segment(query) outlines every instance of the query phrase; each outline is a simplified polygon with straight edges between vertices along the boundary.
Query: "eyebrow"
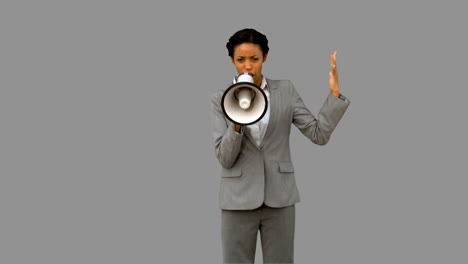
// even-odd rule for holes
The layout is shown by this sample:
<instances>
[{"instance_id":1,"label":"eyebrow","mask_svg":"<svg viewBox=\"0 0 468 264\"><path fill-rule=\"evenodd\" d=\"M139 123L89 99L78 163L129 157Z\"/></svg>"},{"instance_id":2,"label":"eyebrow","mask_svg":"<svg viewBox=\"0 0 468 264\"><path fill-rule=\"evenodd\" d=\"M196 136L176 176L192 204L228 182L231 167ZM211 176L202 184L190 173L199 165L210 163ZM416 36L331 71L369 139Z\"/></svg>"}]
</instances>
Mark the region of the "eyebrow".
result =
<instances>
[{"instance_id":1,"label":"eyebrow","mask_svg":"<svg viewBox=\"0 0 468 264\"><path fill-rule=\"evenodd\" d=\"M257 55L252 55L254 56L250 56L250 58L257 57L259 56ZM244 58L244 56L237 56L237 58Z\"/></svg>"}]
</instances>

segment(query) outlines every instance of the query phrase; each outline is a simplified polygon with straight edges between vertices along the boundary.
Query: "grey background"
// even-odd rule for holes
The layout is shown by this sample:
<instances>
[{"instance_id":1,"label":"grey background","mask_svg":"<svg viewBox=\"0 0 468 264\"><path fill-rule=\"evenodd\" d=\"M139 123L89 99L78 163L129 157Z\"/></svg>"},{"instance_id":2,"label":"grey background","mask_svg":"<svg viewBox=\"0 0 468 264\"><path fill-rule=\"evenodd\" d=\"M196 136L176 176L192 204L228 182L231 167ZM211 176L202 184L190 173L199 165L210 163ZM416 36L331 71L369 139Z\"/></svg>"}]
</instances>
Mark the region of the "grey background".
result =
<instances>
[{"instance_id":1,"label":"grey background","mask_svg":"<svg viewBox=\"0 0 468 264\"><path fill-rule=\"evenodd\" d=\"M0 263L221 263L220 212L217 206L220 166L215 157L209 126L209 99L212 93L224 87L236 73L225 48L226 40L239 28L254 27L268 36L271 50L263 71L268 78L292 80L309 109L316 115L328 93L329 55L336 49L342 93L350 98L351 105L328 145L322 147L312 144L294 127L291 138L293 160L302 201L297 206L295 263L467 263L468 231L466 161L467 154L466 97L467 43L464 25L468 22L461 4L405 1L316 1L306 4L266 1L185 1L2 1L0 8L1 45L0 50ZM261 251L258 247L256 259L261 260Z\"/></svg>"}]
</instances>

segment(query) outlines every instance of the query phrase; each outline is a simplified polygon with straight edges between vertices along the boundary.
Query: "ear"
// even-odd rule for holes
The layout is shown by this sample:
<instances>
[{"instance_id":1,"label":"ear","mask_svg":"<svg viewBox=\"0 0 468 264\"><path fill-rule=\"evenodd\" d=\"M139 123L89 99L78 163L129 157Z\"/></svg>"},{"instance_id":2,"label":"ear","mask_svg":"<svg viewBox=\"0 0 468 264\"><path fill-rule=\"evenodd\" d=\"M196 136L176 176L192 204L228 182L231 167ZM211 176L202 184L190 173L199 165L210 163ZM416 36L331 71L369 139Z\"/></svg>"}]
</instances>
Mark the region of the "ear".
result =
<instances>
[{"instance_id":1,"label":"ear","mask_svg":"<svg viewBox=\"0 0 468 264\"><path fill-rule=\"evenodd\" d=\"M231 61L235 66L235 62L233 57L231 55L230 57Z\"/></svg>"},{"instance_id":2,"label":"ear","mask_svg":"<svg viewBox=\"0 0 468 264\"><path fill-rule=\"evenodd\" d=\"M268 56L268 53L264 55L263 58L263 62L265 62Z\"/></svg>"}]
</instances>

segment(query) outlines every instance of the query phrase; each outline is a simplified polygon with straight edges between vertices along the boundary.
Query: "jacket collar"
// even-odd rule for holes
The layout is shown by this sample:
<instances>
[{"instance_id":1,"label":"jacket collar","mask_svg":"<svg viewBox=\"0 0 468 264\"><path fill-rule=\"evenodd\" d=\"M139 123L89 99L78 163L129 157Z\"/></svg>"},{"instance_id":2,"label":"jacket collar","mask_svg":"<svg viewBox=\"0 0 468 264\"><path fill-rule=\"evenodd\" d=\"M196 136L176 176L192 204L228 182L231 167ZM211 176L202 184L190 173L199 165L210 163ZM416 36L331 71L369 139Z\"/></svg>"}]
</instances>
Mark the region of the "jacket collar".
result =
<instances>
[{"instance_id":1,"label":"jacket collar","mask_svg":"<svg viewBox=\"0 0 468 264\"><path fill-rule=\"evenodd\" d=\"M266 78L266 80L268 87L272 90L274 90L278 88L275 81L272 80L268 78Z\"/></svg>"}]
</instances>

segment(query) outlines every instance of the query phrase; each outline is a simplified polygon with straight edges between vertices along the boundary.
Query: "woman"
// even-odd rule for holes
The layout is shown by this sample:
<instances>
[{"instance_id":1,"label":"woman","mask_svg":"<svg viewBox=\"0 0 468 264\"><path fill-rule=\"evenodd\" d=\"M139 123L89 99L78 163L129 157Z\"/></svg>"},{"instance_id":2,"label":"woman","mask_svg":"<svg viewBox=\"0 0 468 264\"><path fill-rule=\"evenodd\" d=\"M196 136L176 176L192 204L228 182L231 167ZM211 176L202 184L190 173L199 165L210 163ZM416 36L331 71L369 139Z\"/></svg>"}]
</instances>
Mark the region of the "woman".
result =
<instances>
[{"instance_id":1,"label":"woman","mask_svg":"<svg viewBox=\"0 0 468 264\"><path fill-rule=\"evenodd\" d=\"M221 209L222 243L224 263L253 263L255 258L257 232L260 231L264 263L293 263L294 259L295 204L300 200L295 180L294 169L290 154L289 139L291 124L295 125L303 134L316 144L323 145L327 143L333 131L349 105L349 101L340 94L336 64L336 52L330 56L331 70L329 76L330 93L316 118L306 107L290 80L273 80L265 77L262 73L262 65L267 59L269 50L267 37L254 29L243 29L233 35L227 44L228 54L238 73L248 72L253 75L255 84L265 91L268 101L268 110L260 121L252 125L244 126L232 123L224 116L221 105L221 99L225 89L214 94L211 98L212 131L215 145L215 153L222 167L219 197L219 204Z\"/></svg>"}]
</instances>

